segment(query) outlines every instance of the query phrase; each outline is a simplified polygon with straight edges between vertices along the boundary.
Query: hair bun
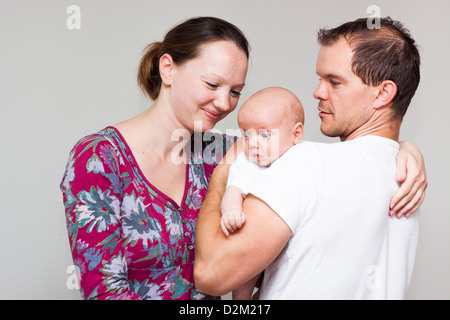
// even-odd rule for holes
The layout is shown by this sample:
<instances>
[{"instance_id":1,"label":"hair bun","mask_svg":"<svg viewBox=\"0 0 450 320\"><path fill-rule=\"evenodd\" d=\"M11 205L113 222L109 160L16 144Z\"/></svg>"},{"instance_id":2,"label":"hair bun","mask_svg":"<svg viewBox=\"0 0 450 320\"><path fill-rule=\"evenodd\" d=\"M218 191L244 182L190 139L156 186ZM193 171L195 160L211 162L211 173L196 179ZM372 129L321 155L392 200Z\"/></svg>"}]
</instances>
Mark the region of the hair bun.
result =
<instances>
[{"instance_id":1,"label":"hair bun","mask_svg":"<svg viewBox=\"0 0 450 320\"><path fill-rule=\"evenodd\" d=\"M141 59L138 72L138 84L142 91L146 94L153 100L157 98L160 90L161 84L161 79L159 73L159 60L162 54L161 53L164 45L163 42L153 42L144 49L144 55Z\"/></svg>"}]
</instances>

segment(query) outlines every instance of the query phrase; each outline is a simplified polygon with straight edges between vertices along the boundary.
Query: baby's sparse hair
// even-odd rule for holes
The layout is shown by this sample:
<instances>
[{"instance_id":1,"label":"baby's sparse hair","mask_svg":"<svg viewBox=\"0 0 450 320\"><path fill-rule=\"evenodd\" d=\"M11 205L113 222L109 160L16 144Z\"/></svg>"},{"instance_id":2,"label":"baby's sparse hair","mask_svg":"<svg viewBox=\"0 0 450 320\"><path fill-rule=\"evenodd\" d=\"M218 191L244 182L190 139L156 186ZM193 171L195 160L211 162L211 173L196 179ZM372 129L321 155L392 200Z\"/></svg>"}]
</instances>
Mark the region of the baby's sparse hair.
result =
<instances>
[{"instance_id":1,"label":"baby's sparse hair","mask_svg":"<svg viewBox=\"0 0 450 320\"><path fill-rule=\"evenodd\" d=\"M268 87L257 92L250 97L242 106L239 111L240 115L245 112L253 112L263 113L268 112L267 116L273 116L277 113L282 114L284 120L288 120L290 125L300 122L304 125L304 111L301 103L297 96L287 89L279 87ZM251 108L257 108L252 111ZM267 108L272 109L274 110L268 110Z\"/></svg>"}]
</instances>

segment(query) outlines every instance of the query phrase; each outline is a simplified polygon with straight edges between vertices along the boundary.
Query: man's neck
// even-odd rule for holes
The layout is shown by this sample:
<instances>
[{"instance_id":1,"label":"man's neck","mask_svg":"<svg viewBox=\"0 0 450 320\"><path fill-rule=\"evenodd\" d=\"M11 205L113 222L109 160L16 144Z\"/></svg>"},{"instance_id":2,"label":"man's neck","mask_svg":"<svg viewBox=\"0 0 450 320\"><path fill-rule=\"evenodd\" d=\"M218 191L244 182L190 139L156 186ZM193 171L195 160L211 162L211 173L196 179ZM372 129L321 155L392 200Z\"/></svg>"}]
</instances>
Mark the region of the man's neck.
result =
<instances>
[{"instance_id":1,"label":"man's neck","mask_svg":"<svg viewBox=\"0 0 450 320\"><path fill-rule=\"evenodd\" d=\"M399 136L400 130L401 120L397 120L393 121L375 122L368 122L362 126L358 128L352 132L347 136L340 136L341 141L346 141L353 140L359 137L370 135L373 135L387 138L399 142Z\"/></svg>"}]
</instances>

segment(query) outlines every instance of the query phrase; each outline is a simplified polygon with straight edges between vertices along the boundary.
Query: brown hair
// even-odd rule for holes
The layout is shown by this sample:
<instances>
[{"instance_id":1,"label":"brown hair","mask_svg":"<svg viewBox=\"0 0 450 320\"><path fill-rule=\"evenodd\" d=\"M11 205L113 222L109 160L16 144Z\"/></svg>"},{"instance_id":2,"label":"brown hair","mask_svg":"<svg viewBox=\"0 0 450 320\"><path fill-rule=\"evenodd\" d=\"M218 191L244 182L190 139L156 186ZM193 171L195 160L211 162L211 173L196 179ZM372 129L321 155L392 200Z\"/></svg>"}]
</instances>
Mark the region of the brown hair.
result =
<instances>
[{"instance_id":1,"label":"brown hair","mask_svg":"<svg viewBox=\"0 0 450 320\"><path fill-rule=\"evenodd\" d=\"M242 49L249 59L249 44L243 33L234 25L224 20L213 17L199 17L190 19L177 25L168 32L162 42L156 42L152 43L145 48L145 53L140 62L138 73L138 85L150 98L154 100L158 97L161 87L161 79L159 71L159 60L164 54L169 53L176 65L181 65L189 60L198 56L200 46L206 43L221 40L228 40L234 42L238 48Z\"/></svg>"},{"instance_id":2,"label":"brown hair","mask_svg":"<svg viewBox=\"0 0 450 320\"><path fill-rule=\"evenodd\" d=\"M328 46L333 44L342 37L346 39L353 50L352 71L367 85L375 86L386 80L390 80L396 83L397 87L397 93L392 102L397 117L403 118L420 81L420 56L414 40L407 29L399 22L388 18L380 18L380 27L372 29L368 27L368 20L363 18L347 23L333 29L320 29L317 36L319 44L324 46Z\"/></svg>"}]
</instances>

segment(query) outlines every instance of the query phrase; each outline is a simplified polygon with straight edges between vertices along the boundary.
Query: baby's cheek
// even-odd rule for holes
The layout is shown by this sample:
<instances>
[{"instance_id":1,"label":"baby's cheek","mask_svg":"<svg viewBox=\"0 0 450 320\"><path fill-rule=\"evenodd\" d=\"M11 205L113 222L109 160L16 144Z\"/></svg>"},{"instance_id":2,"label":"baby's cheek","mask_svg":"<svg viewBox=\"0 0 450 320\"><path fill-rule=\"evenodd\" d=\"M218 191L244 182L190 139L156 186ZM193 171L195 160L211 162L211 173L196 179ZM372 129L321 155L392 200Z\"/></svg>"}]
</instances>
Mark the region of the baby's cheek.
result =
<instances>
[{"instance_id":1,"label":"baby's cheek","mask_svg":"<svg viewBox=\"0 0 450 320\"><path fill-rule=\"evenodd\" d=\"M244 153L247 158L249 158L249 149L247 145L246 145L244 149Z\"/></svg>"},{"instance_id":2,"label":"baby's cheek","mask_svg":"<svg viewBox=\"0 0 450 320\"><path fill-rule=\"evenodd\" d=\"M267 144L263 146L262 146L261 150L263 154L265 154L267 158L271 159L269 160L274 160L278 158L279 154L279 144L276 142L278 141L270 141L272 142Z\"/></svg>"}]
</instances>

